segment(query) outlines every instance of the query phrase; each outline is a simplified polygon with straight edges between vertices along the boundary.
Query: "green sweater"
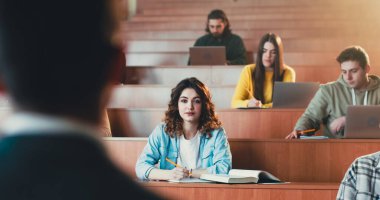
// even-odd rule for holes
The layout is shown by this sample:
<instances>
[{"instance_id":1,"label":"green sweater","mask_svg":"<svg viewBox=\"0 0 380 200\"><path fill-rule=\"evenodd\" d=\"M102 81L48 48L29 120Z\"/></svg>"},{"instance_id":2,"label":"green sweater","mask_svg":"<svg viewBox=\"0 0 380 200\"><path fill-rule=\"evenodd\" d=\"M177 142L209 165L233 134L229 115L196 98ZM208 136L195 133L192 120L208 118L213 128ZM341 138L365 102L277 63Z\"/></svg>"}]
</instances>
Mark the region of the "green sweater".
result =
<instances>
[{"instance_id":1,"label":"green sweater","mask_svg":"<svg viewBox=\"0 0 380 200\"><path fill-rule=\"evenodd\" d=\"M341 138L344 132L343 130L336 134L332 134L328 127L333 121L338 118L346 115L348 106L353 105L352 94L352 89L345 82L342 76L336 81L321 85L319 89L313 98L303 114L298 120L295 126L294 130L305 130L314 128L318 130L320 127L321 122L326 126L324 130L325 135L331 138ZM380 77L373 75L369 75L369 84L367 88L368 94L367 105L376 105L380 104ZM364 105L364 98L366 91L355 91L356 105Z\"/></svg>"},{"instance_id":2,"label":"green sweater","mask_svg":"<svg viewBox=\"0 0 380 200\"><path fill-rule=\"evenodd\" d=\"M226 48L226 54L227 64L232 65L245 65L247 64L246 51L244 44L241 38L237 35L230 33L232 34L226 34L226 35L219 38L216 38L211 35L213 34L207 34L201 37L195 42L194 46L225 46Z\"/></svg>"}]
</instances>

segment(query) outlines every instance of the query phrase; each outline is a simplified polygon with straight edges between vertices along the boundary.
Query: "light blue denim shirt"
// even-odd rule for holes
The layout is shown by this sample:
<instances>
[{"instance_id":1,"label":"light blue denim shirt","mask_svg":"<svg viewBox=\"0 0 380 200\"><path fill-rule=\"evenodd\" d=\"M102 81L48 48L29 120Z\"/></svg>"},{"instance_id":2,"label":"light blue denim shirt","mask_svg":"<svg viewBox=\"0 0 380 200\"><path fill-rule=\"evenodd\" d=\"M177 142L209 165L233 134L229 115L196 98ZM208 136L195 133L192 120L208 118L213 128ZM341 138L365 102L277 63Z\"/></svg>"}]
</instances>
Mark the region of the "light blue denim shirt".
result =
<instances>
[{"instance_id":1,"label":"light blue denim shirt","mask_svg":"<svg viewBox=\"0 0 380 200\"><path fill-rule=\"evenodd\" d=\"M158 162L159 169L172 169L175 167L164 159L167 157L176 163L179 155L179 138L175 137L171 138L164 130L166 124L159 124L153 131L149 137L148 142L138 160L135 168L138 179L147 180L150 172ZM197 162L200 163L202 169L207 169L209 173L218 174L227 174L232 166L232 156L226 134L223 128L219 128L210 132L211 136L210 138L206 133L201 135L199 151L199 158Z\"/></svg>"}]
</instances>

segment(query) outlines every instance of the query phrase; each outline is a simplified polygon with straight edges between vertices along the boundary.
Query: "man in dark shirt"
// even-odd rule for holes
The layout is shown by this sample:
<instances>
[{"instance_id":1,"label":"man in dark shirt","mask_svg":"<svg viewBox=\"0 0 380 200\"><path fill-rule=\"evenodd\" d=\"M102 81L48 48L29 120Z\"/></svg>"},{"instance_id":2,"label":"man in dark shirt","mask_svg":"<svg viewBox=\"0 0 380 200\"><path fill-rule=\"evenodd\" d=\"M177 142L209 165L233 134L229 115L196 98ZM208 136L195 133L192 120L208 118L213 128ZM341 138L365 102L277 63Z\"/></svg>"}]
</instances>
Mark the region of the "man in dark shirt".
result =
<instances>
[{"instance_id":1,"label":"man in dark shirt","mask_svg":"<svg viewBox=\"0 0 380 200\"><path fill-rule=\"evenodd\" d=\"M50 200L145 199L158 199L156 196L142 188L113 164L106 152L100 137L99 127L113 84L118 78L120 67L114 63L120 55L121 41L117 36L120 30L116 11L110 9L118 7L113 4L122 1L102 0L67 0L61 1L39 0L0 0L0 90L6 89L11 99L13 111L10 115L0 121L0 200Z\"/></svg>"},{"instance_id":2,"label":"man in dark shirt","mask_svg":"<svg viewBox=\"0 0 380 200\"><path fill-rule=\"evenodd\" d=\"M241 38L237 35L232 33L230 28L230 24L226 15L222 10L212 10L208 16L206 29L207 34L197 39L194 46L226 46L226 56L228 65L243 65L247 64L246 51L244 44Z\"/></svg>"}]
</instances>

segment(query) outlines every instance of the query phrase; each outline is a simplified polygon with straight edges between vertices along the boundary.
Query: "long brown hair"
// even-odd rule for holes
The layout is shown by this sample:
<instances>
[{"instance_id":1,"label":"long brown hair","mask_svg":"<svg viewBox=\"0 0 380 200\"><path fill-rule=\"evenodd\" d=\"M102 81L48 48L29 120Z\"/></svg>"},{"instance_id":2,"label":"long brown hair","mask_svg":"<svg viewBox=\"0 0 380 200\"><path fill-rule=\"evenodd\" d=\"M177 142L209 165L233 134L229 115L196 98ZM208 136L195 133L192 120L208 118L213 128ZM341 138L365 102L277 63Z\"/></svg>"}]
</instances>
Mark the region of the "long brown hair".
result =
<instances>
[{"instance_id":1,"label":"long brown hair","mask_svg":"<svg viewBox=\"0 0 380 200\"><path fill-rule=\"evenodd\" d=\"M273 65L272 65L274 73L273 74L273 82L278 81L282 81L283 79L284 64L283 57L283 45L280 37L273 33L266 33L261 39L258 48L256 63L256 65L255 69L252 74L252 78L254 81L254 97L258 100L264 102L264 93L265 71L265 67L263 64L262 58L263 54L263 48L265 43L268 42L272 43L274 45L276 52L276 56Z\"/></svg>"},{"instance_id":2,"label":"long brown hair","mask_svg":"<svg viewBox=\"0 0 380 200\"><path fill-rule=\"evenodd\" d=\"M193 77L191 78L187 78L179 82L176 87L173 88L171 94L171 98L168 105L168 109L165 113L164 123L166 123L165 132L172 137L183 134L183 120L179 113L178 106L178 102L183 90L190 88L194 89L195 91L200 97L202 104L201 109L201 113L198 126L198 130L202 133L206 133L208 136L212 136L208 133L213 130L221 127L221 123L215 113L214 107L215 107L211 100L211 95L207 87L200 81Z\"/></svg>"}]
</instances>

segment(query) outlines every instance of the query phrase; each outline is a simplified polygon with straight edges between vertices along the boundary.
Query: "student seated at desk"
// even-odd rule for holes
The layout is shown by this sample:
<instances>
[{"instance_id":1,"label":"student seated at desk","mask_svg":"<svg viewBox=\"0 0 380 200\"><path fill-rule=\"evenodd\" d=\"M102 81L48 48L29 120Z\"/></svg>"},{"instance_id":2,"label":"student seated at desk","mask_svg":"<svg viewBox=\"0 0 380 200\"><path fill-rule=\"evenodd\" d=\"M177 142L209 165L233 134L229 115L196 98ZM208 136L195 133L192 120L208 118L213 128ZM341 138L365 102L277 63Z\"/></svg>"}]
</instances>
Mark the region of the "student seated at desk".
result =
<instances>
[{"instance_id":1,"label":"student seated at desk","mask_svg":"<svg viewBox=\"0 0 380 200\"><path fill-rule=\"evenodd\" d=\"M341 73L339 76L337 81L331 82L321 85L319 89L311 101L303 114L298 120L293 131L285 138L290 139L297 138L297 132L314 129L319 131L321 123L325 126L324 135L330 138L340 138L344 136L344 129L346 122L347 107L350 105L380 105L380 77L369 74L371 68L368 54L361 46L351 46L346 48L340 53L336 59L340 65Z\"/></svg>"},{"instance_id":2,"label":"student seated at desk","mask_svg":"<svg viewBox=\"0 0 380 200\"><path fill-rule=\"evenodd\" d=\"M226 56L228 65L243 65L247 64L246 51L243 41L239 35L233 34L230 27L230 23L226 15L223 10L216 9L211 11L207 17L206 28L207 33L196 40L194 46L226 46ZM191 64L189 59L188 65Z\"/></svg>"},{"instance_id":3,"label":"student seated at desk","mask_svg":"<svg viewBox=\"0 0 380 200\"><path fill-rule=\"evenodd\" d=\"M251 64L244 67L241 73L240 78L237 84L234 95L232 99L231 106L232 108L247 107L272 107L272 97L274 81L295 82L295 71L290 67L284 64L283 57L283 45L280 37L273 33L267 33L261 38L258 49L256 64Z\"/></svg>"},{"instance_id":4,"label":"student seated at desk","mask_svg":"<svg viewBox=\"0 0 380 200\"><path fill-rule=\"evenodd\" d=\"M188 78L181 81L176 87L172 89L171 98L165 116L164 123L158 125L151 134L145 147L136 164L136 173L138 178L145 179L161 180L180 179L187 177L199 177L202 173L227 174L231 168L232 162L232 158L229 145L226 134L220 122L215 114L214 105L211 101L211 96L206 86L196 78Z\"/></svg>"}]
</instances>

